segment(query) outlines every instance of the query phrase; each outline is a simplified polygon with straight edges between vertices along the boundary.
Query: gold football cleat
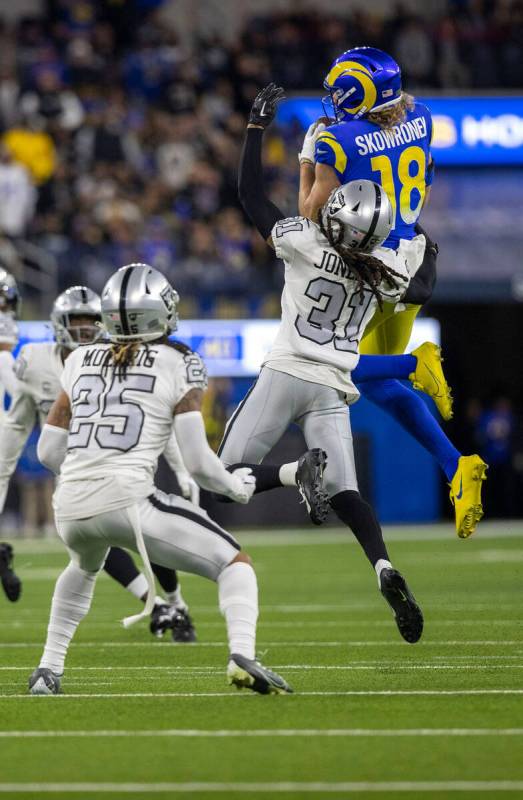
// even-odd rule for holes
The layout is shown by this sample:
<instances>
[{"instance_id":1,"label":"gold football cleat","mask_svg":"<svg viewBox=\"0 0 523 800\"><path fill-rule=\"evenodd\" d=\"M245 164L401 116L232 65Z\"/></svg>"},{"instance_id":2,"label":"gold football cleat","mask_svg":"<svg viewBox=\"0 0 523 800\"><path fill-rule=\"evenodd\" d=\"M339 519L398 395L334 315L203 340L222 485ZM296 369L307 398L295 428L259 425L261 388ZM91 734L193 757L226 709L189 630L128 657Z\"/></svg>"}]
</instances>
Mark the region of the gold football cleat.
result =
<instances>
[{"instance_id":1,"label":"gold football cleat","mask_svg":"<svg viewBox=\"0 0 523 800\"><path fill-rule=\"evenodd\" d=\"M468 538L475 530L477 524L483 517L483 508L481 498L482 483L486 478L486 471L489 467L477 454L460 457L457 470L450 484L450 498L455 510L457 535L461 538Z\"/></svg>"},{"instance_id":2,"label":"gold football cleat","mask_svg":"<svg viewBox=\"0 0 523 800\"><path fill-rule=\"evenodd\" d=\"M443 419L448 420L452 418L452 395L443 372L441 352L441 348L430 342L426 342L410 353L417 358L417 364L415 372L409 375L409 379L415 389L422 391L433 399Z\"/></svg>"}]
</instances>

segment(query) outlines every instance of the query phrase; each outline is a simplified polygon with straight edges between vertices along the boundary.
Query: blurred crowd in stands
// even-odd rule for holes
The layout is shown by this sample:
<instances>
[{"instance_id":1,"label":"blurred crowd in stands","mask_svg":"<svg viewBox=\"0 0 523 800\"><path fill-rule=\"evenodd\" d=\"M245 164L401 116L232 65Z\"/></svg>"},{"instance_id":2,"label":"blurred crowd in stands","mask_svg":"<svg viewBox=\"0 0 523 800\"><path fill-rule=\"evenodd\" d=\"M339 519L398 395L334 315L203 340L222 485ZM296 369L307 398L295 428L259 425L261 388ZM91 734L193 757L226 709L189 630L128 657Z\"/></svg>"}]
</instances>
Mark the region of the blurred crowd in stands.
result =
<instances>
[{"instance_id":1,"label":"blurred crowd in stands","mask_svg":"<svg viewBox=\"0 0 523 800\"><path fill-rule=\"evenodd\" d=\"M81 280L99 291L111 270L130 261L146 261L166 271L182 295L185 314L192 316L276 316L280 275L266 246L247 223L237 202L236 180L245 116L256 91L270 79L282 84L288 91L321 90L322 77L333 58L348 47L365 43L390 50L402 64L407 88L519 87L523 85L523 2L519 0L454 0L440 19L424 19L395 6L387 17L356 10L346 17L312 13L280 13L252 19L234 46L215 38L186 43L164 22L161 0L49 0L45 17L22 19L12 28L0 22L0 230L4 243L27 238L55 257L59 271L59 289ZM272 197L286 215L296 213L298 130L273 129L267 139L265 162Z\"/></svg>"}]
</instances>

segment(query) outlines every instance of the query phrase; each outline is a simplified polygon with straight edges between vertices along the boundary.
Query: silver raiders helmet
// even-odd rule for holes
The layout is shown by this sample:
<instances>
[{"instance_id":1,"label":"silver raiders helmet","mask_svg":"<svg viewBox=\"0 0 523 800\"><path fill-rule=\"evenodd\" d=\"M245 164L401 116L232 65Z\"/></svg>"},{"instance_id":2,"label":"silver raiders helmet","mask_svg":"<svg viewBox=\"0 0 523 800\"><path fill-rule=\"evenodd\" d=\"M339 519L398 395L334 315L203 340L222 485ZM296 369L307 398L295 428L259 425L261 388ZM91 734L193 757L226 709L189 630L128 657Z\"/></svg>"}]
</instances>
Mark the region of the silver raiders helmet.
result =
<instances>
[{"instance_id":1,"label":"silver raiders helmet","mask_svg":"<svg viewBox=\"0 0 523 800\"><path fill-rule=\"evenodd\" d=\"M120 268L107 282L102 292L102 321L109 338L113 342L151 341L160 338L177 328L178 319L177 310L179 295L166 278L156 269L147 264L135 263Z\"/></svg>"},{"instance_id":2,"label":"silver raiders helmet","mask_svg":"<svg viewBox=\"0 0 523 800\"><path fill-rule=\"evenodd\" d=\"M335 188L320 211L322 227L332 243L331 235L339 244L365 252L370 252L386 240L393 226L393 215L391 203L383 187L369 180L355 180Z\"/></svg>"},{"instance_id":3,"label":"silver raiders helmet","mask_svg":"<svg viewBox=\"0 0 523 800\"><path fill-rule=\"evenodd\" d=\"M0 266L0 312L5 311L11 311L16 318L20 312L21 300L17 284L13 275L4 268Z\"/></svg>"},{"instance_id":4,"label":"silver raiders helmet","mask_svg":"<svg viewBox=\"0 0 523 800\"><path fill-rule=\"evenodd\" d=\"M91 344L98 340L103 333L100 326L101 318L101 301L99 295L85 286L72 286L59 295L54 303L50 317L57 343L71 350L83 344Z\"/></svg>"}]
</instances>

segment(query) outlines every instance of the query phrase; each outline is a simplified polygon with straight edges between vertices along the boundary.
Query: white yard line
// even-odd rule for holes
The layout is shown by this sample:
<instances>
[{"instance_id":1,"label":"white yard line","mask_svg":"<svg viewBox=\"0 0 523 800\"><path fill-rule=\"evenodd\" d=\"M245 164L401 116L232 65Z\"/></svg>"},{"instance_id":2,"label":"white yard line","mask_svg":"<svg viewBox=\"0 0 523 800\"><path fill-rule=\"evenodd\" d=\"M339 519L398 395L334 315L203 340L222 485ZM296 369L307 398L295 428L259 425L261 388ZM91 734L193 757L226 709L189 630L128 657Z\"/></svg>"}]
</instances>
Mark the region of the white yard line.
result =
<instances>
[{"instance_id":1,"label":"white yard line","mask_svg":"<svg viewBox=\"0 0 523 800\"><path fill-rule=\"evenodd\" d=\"M390 628L391 623L388 619L376 620L353 620L345 618L338 620L305 620L258 621L258 629L273 628L294 629L309 628L349 628L354 627L375 628ZM523 627L521 619L473 619L437 620L429 620L431 627L437 626L450 627L458 625L462 627L468 627L476 625L481 626L510 627L514 628ZM113 629L120 627L117 621L96 622L89 619L86 625L89 629ZM198 628L224 629L224 621L212 621L198 620ZM2 621L2 628L24 628L24 623L18 620ZM43 620L38 623L44 630L48 622Z\"/></svg>"},{"instance_id":2,"label":"white yard line","mask_svg":"<svg viewBox=\"0 0 523 800\"><path fill-rule=\"evenodd\" d=\"M454 696L477 695L523 695L523 688L503 689L490 689L434 690L371 690L333 691L302 691L296 694L295 697L315 696L336 697L361 696ZM254 692L235 692L231 690L222 692L135 692L127 693L123 692L109 693L78 693L60 694L52 697L58 699L99 698L103 699L122 698L178 698L225 697L231 698L254 697ZM0 693L0 699L26 699L35 697L26 693L22 694L10 694Z\"/></svg>"},{"instance_id":3,"label":"white yard line","mask_svg":"<svg viewBox=\"0 0 523 800\"><path fill-rule=\"evenodd\" d=\"M183 738L248 738L301 737L306 738L325 737L361 737L384 738L407 737L469 737L523 736L523 728L420 728L398 729L319 729L217 729L213 730L187 729L141 730L73 730L0 731L0 738L124 738L140 737L149 738L164 737Z\"/></svg>"},{"instance_id":4,"label":"white yard line","mask_svg":"<svg viewBox=\"0 0 523 800\"><path fill-rule=\"evenodd\" d=\"M308 647L321 648L344 647L384 647L388 648L394 646L405 647L405 643L400 640L354 640L346 639L342 641L266 641L262 639L259 643L259 648L272 647ZM519 646L523 647L523 640L509 640L499 639L497 640L431 640L419 642L416 646L418 650L430 646L449 646L453 647L462 646ZM142 642L130 641L74 642L71 647L78 648L107 648L114 647L119 648L130 647L153 648L163 647L161 643L152 639ZM184 650L191 648L226 648L226 642L217 641L213 642L203 642L187 643L183 645ZM36 642L17 642L1 643L0 648L17 648L42 647L42 641Z\"/></svg>"},{"instance_id":5,"label":"white yard line","mask_svg":"<svg viewBox=\"0 0 523 800\"><path fill-rule=\"evenodd\" d=\"M78 783L0 783L0 792L5 793L23 792L30 793L50 792L54 793L116 793L120 794L133 793L201 793L205 792L228 793L287 793L291 792L316 793L339 793L414 792L418 793L435 792L514 792L523 790L523 781L501 781L464 780L460 781L427 781L345 782L237 782L231 783L219 782L151 783L120 783L108 782L100 783L88 782Z\"/></svg>"},{"instance_id":6,"label":"white yard line","mask_svg":"<svg viewBox=\"0 0 523 800\"><path fill-rule=\"evenodd\" d=\"M392 664L360 665L337 665L271 664L271 668L288 672L327 671L364 671L379 672L388 671L392 668L398 668L398 663ZM401 664L401 672L414 671L457 671L462 670L470 672L472 670L502 670L523 669L523 664L514 664L474 664L472 668L468 665L415 665ZM166 667L163 679L193 676L204 678L214 678L223 674L223 669L212 667L180 667L172 668ZM116 676L110 680L92 680L86 676L82 678L67 678L67 685L71 686L75 684L93 686L113 686L129 679L136 681L140 676L133 675L128 678L125 673L125 668L121 668L124 674ZM9 681L0 681L0 688L20 685L19 679ZM27 671L31 671L30 666Z\"/></svg>"},{"instance_id":7,"label":"white yard line","mask_svg":"<svg viewBox=\"0 0 523 800\"><path fill-rule=\"evenodd\" d=\"M277 613L290 614L338 612L350 614L352 612L370 610L374 612L383 608L381 599L377 596L375 601L355 601L351 603L299 603L269 604L260 606L260 613ZM513 601L504 603L495 602L495 608L493 608L493 601L488 603L471 603L464 601L467 613L474 611L484 611L493 612L508 611L514 614L516 607ZM456 602L443 602L440 598L436 598L432 605L433 613L437 611L448 613L456 613ZM217 617L219 614L217 605L210 605L202 604L197 607L198 615L208 614ZM34 609L17 608L13 610L17 617L24 615L30 617L32 623L34 616ZM508 621L514 623L521 623L520 617ZM485 618L485 623L493 622L492 618ZM109 617L108 621L119 622ZM105 612L100 609L100 616Z\"/></svg>"},{"instance_id":8,"label":"white yard line","mask_svg":"<svg viewBox=\"0 0 523 800\"><path fill-rule=\"evenodd\" d=\"M100 671L105 672L109 671L128 672L139 671L143 672L152 671L162 671L173 672L198 670L204 672L213 672L217 669L214 665L180 666L175 664L167 665L151 665L144 664L137 666L132 665L124 666L105 665L103 666L69 666L66 672L79 671ZM433 661L426 661L418 662L428 667L437 660L467 660L465 666L470 669L469 661L474 660L486 662L483 666L487 666L491 660L516 660L521 659L521 655L455 655L449 654L445 656L432 656ZM359 659L352 664L384 667L399 666L397 661L378 659L369 660L365 659ZM283 668L294 666L306 668L312 666L319 669L344 669L344 666L322 665L299 665L275 664L274 667ZM35 667L33 663L26 665L20 665L0 666L0 671L14 671L31 670ZM409 662L402 662L402 669L405 664ZM478 665L474 664L473 669ZM512 666L507 663L507 667Z\"/></svg>"}]
</instances>

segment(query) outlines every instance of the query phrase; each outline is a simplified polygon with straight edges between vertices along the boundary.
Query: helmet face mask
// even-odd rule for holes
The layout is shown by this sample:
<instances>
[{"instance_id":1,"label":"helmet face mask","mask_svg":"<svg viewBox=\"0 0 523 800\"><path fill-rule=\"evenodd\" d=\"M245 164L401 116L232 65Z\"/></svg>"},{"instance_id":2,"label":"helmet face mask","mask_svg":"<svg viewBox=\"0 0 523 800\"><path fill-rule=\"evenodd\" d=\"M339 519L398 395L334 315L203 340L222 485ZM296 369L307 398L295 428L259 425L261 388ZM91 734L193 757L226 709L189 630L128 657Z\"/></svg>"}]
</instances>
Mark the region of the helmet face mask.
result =
<instances>
[{"instance_id":1,"label":"helmet face mask","mask_svg":"<svg viewBox=\"0 0 523 800\"><path fill-rule=\"evenodd\" d=\"M369 180L356 180L335 188L320 212L322 229L340 245L363 252L369 252L383 243L388 237L393 225L392 207L383 187Z\"/></svg>"},{"instance_id":2,"label":"helmet face mask","mask_svg":"<svg viewBox=\"0 0 523 800\"><path fill-rule=\"evenodd\" d=\"M12 274L3 268L0 268L0 313L11 313L15 318L19 316L21 301L16 281Z\"/></svg>"},{"instance_id":3,"label":"helmet face mask","mask_svg":"<svg viewBox=\"0 0 523 800\"><path fill-rule=\"evenodd\" d=\"M102 335L102 330L100 326L101 316L101 307L100 298L96 293L84 286L73 286L61 294L55 301L51 314L51 321L53 328L56 342L68 350L73 350L81 345L92 344L99 340Z\"/></svg>"},{"instance_id":4,"label":"helmet face mask","mask_svg":"<svg viewBox=\"0 0 523 800\"><path fill-rule=\"evenodd\" d=\"M178 324L177 305L179 301L179 295L164 276L156 269L146 264L131 264L119 269L109 280L102 291L102 321L110 341L121 343L154 341L176 330Z\"/></svg>"}]
</instances>

